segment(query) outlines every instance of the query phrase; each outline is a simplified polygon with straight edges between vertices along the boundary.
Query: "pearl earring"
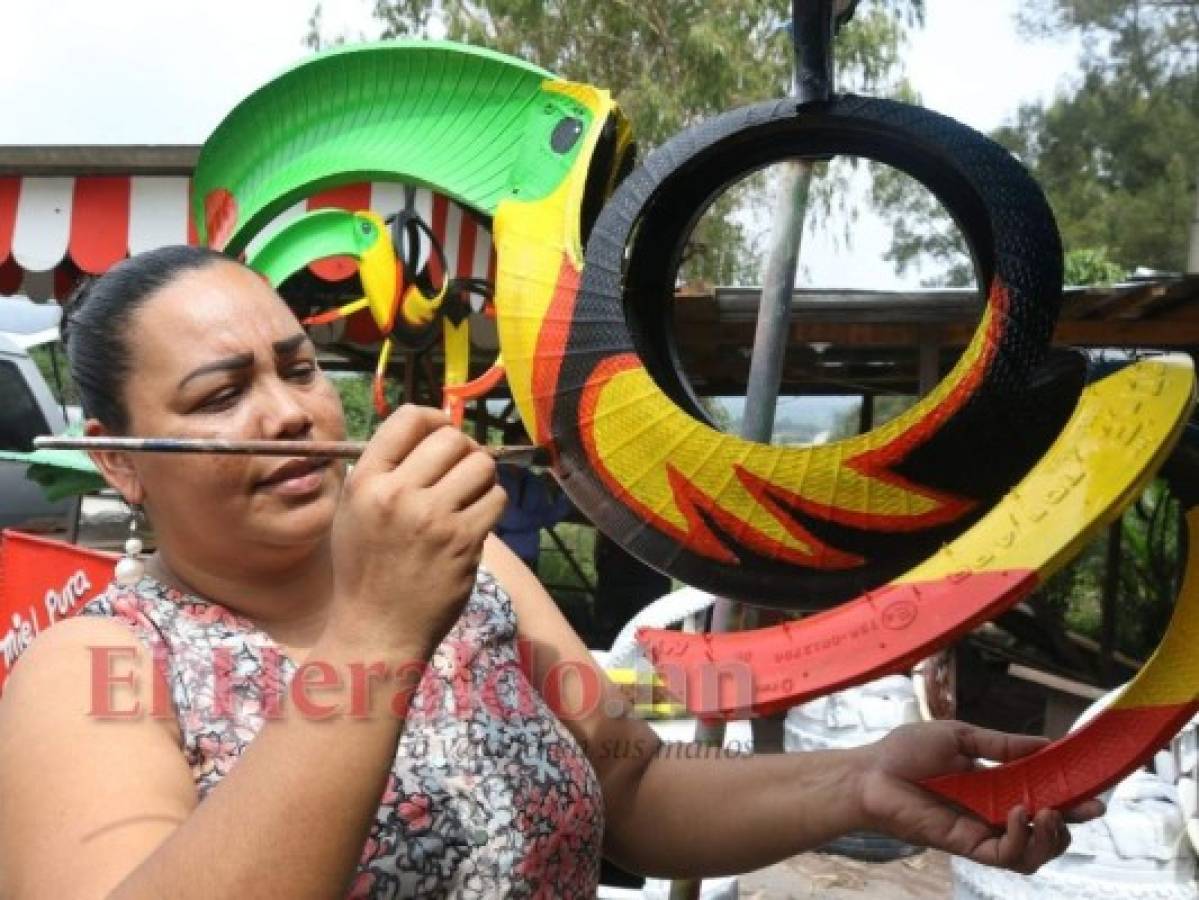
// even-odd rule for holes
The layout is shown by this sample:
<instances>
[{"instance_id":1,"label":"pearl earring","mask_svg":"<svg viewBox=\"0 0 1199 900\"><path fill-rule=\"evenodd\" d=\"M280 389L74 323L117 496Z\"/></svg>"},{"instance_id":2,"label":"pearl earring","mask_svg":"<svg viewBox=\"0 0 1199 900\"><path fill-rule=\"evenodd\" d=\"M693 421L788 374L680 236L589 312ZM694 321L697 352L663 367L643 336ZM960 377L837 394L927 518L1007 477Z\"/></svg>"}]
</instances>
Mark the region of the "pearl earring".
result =
<instances>
[{"instance_id":1,"label":"pearl earring","mask_svg":"<svg viewBox=\"0 0 1199 900\"><path fill-rule=\"evenodd\" d=\"M118 584L125 586L131 586L137 584L145 574L145 565L141 555L143 544L137 535L137 522L139 511L138 506L130 506L129 536L125 542L124 549L125 553L117 563L115 571L115 578Z\"/></svg>"}]
</instances>

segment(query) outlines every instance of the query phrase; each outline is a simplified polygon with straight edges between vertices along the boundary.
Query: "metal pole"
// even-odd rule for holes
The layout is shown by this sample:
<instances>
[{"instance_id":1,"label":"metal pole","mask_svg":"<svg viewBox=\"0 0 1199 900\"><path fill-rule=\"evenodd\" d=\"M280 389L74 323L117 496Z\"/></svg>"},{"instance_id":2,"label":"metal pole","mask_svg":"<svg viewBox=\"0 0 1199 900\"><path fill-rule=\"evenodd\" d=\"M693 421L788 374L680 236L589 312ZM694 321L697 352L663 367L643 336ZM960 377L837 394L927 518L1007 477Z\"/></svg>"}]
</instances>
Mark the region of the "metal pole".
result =
<instances>
[{"instance_id":1,"label":"metal pole","mask_svg":"<svg viewBox=\"0 0 1199 900\"><path fill-rule=\"evenodd\" d=\"M954 645L935 652L914 666L911 671L912 680L921 679L925 684L928 712L932 718L939 718L938 711L945 713L947 706L956 709L956 681L948 679L953 686L946 697L936 673L955 672ZM918 349L917 396L923 398L933 391L940 379L940 335L925 330L920 336Z\"/></svg>"},{"instance_id":2,"label":"metal pole","mask_svg":"<svg viewBox=\"0 0 1199 900\"><path fill-rule=\"evenodd\" d=\"M790 161L782 164L779 199L774 214L774 229L771 248L763 279L763 288L758 312L741 434L745 439L766 443L772 439L777 399L782 378L790 328L791 304L794 291L799 252L812 175L812 164L806 161Z\"/></svg>"},{"instance_id":3,"label":"metal pole","mask_svg":"<svg viewBox=\"0 0 1199 900\"><path fill-rule=\"evenodd\" d=\"M919 338L918 353L917 394L922 398L931 393L940 379L940 347L938 339L928 332L923 332Z\"/></svg>"},{"instance_id":4,"label":"metal pole","mask_svg":"<svg viewBox=\"0 0 1199 900\"><path fill-rule=\"evenodd\" d=\"M1199 274L1199 169L1196 174L1194 210L1190 226L1189 243L1189 248L1186 271L1189 274Z\"/></svg>"},{"instance_id":5,"label":"metal pole","mask_svg":"<svg viewBox=\"0 0 1199 900\"><path fill-rule=\"evenodd\" d=\"M1116 645L1117 613L1119 594L1122 547L1122 516L1109 526L1104 580L1101 598L1100 642L1101 650L1101 676L1105 687L1111 687L1116 683L1114 657Z\"/></svg>"},{"instance_id":6,"label":"metal pole","mask_svg":"<svg viewBox=\"0 0 1199 900\"><path fill-rule=\"evenodd\" d=\"M747 439L768 444L773 436L775 414L789 332L792 296L812 173L812 163L798 160L784 163L778 203L775 210L772 242L764 275L741 431L741 435ZM832 42L835 0L793 0L792 35L796 61L793 91L802 103L829 98L832 91ZM756 626L757 611L725 598L715 600L709 632L723 632ZM696 724L695 742L710 746L723 746L725 728L723 721ZM671 885L670 900L698 900L703 880L676 880Z\"/></svg>"},{"instance_id":7,"label":"metal pole","mask_svg":"<svg viewBox=\"0 0 1199 900\"><path fill-rule=\"evenodd\" d=\"M72 544L78 544L82 517L82 496L76 495L72 501L70 510L67 537L67 543Z\"/></svg>"},{"instance_id":8,"label":"metal pole","mask_svg":"<svg viewBox=\"0 0 1199 900\"><path fill-rule=\"evenodd\" d=\"M875 395L872 393L863 393L859 415L859 434L864 434L870 431L874 428L875 413Z\"/></svg>"}]
</instances>

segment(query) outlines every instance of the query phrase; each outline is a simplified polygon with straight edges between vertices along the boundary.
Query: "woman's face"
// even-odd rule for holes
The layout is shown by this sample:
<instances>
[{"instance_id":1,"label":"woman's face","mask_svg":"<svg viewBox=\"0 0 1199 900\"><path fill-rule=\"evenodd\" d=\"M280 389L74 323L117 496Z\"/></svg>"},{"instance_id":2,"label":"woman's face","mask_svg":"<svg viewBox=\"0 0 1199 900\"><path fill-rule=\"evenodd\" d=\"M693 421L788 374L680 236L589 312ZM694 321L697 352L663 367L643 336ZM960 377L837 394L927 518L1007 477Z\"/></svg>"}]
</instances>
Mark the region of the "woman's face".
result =
<instances>
[{"instance_id":1,"label":"woman's face","mask_svg":"<svg viewBox=\"0 0 1199 900\"><path fill-rule=\"evenodd\" d=\"M206 438L343 440L344 422L338 394L317 366L315 349L289 308L259 276L238 264L218 263L182 274L148 299L133 316L129 342L131 368L124 394L133 435ZM242 556L255 548L301 549L323 539L330 529L343 476L343 465L325 460L252 456L128 454L130 475L135 481L126 499L145 504L161 546L196 558Z\"/></svg>"}]
</instances>

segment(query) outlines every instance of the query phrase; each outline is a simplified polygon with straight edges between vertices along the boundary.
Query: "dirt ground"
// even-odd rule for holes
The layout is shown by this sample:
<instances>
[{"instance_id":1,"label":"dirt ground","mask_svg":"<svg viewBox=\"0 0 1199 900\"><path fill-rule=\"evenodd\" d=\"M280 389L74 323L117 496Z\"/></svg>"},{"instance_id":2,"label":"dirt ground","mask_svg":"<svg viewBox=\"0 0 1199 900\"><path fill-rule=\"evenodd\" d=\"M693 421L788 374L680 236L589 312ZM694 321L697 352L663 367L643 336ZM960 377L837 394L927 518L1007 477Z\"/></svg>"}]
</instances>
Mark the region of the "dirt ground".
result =
<instances>
[{"instance_id":1,"label":"dirt ground","mask_svg":"<svg viewBox=\"0 0 1199 900\"><path fill-rule=\"evenodd\" d=\"M804 900L811 897L826 900L937 900L952 897L952 879L948 855L934 851L926 851L910 858L879 864L865 863L842 857L817 853L802 854L778 864L743 876L739 879L740 897L744 900Z\"/></svg>"}]
</instances>

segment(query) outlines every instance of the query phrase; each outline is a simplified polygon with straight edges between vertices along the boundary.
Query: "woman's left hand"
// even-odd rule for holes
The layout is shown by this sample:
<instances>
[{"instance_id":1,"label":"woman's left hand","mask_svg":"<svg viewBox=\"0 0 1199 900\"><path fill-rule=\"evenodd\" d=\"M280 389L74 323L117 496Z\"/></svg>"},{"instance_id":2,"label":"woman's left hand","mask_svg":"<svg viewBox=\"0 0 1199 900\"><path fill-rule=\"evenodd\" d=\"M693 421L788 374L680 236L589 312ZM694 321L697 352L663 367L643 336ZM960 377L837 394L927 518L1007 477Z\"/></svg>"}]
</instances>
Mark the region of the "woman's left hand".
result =
<instances>
[{"instance_id":1,"label":"woman's left hand","mask_svg":"<svg viewBox=\"0 0 1199 900\"><path fill-rule=\"evenodd\" d=\"M1045 738L1007 734L956 722L933 722L902 726L877 743L864 748L865 767L860 780L860 801L865 828L886 833L913 844L940 849L984 864L1029 874L1065 851L1071 842L1066 822L1081 822L1102 815L1105 807L1099 800L1088 800L1065 812L1041 809L1030 822L1027 810L1018 806L1009 812L1005 830L999 831L919 786L918 782L934 776L972 770L979 758L1003 761L1019 758L1044 747Z\"/></svg>"}]
</instances>

